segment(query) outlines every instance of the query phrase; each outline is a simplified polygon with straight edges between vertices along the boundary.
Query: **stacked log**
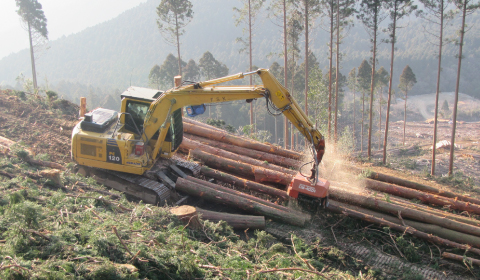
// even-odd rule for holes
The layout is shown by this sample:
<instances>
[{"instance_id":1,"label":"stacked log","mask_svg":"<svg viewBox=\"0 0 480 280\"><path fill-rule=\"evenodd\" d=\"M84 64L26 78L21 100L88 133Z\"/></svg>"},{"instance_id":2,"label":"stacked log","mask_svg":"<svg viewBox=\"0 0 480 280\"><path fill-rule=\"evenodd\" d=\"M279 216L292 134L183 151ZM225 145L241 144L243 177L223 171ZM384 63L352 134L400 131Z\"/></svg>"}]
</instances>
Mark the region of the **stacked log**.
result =
<instances>
[{"instance_id":1,"label":"stacked log","mask_svg":"<svg viewBox=\"0 0 480 280\"><path fill-rule=\"evenodd\" d=\"M227 205L239 208L247 212L268 217L274 220L285 223L297 226L304 226L306 221L310 220L310 215L287 208L252 196L217 185L213 187L205 181L199 182L187 177L186 179L182 178L177 178L176 189L193 196L201 197L208 201Z\"/></svg>"},{"instance_id":2,"label":"stacked log","mask_svg":"<svg viewBox=\"0 0 480 280\"><path fill-rule=\"evenodd\" d=\"M480 220L451 213L454 210L470 214L480 214L480 200L475 198L435 188L430 186L383 174L368 171L368 179L361 179L360 183L367 188L361 192L349 190L353 182L341 183L332 183L329 190L330 202L326 209L343 214L413 235L437 244L457 248L480 255ZM292 178L293 172L287 172L276 167L301 167L299 154L285 152L281 148L232 135L215 128L189 121L185 126L185 137L188 138L183 148L188 149L190 157L198 160L206 164L200 169L203 175L232 185L238 188L265 194L278 199L288 199L286 192L264 184L288 185ZM277 221L303 226L305 219L300 222L296 221L302 214L295 216L294 211L274 204L265 204L264 200L220 186L216 187L206 181L193 180L180 182L180 188L187 192L184 185L188 182L190 194L200 196L210 201L227 204L258 215L263 215ZM347 170L358 174L363 170L345 165L338 173ZM433 207L444 207L439 210ZM412 199L421 203L413 203Z\"/></svg>"}]
</instances>

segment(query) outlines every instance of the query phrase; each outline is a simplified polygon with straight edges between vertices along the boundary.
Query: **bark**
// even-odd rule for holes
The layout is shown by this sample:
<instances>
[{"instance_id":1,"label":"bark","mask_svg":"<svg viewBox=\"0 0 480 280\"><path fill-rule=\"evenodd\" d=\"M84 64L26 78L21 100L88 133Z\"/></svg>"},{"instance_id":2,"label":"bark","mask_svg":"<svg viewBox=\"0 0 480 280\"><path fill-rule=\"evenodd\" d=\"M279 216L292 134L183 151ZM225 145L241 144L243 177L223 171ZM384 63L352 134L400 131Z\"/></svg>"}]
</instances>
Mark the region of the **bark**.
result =
<instances>
[{"instance_id":1,"label":"bark","mask_svg":"<svg viewBox=\"0 0 480 280\"><path fill-rule=\"evenodd\" d=\"M249 199L226 192L210 188L200 184L179 177L176 184L176 189L191 195L201 197L208 201L226 204L233 207L236 207L255 214L263 215L277 221L286 223L297 226L304 226L305 222L311 218L308 214L298 214L291 211L282 211L276 208L260 203L258 203Z\"/></svg>"},{"instance_id":2,"label":"bark","mask_svg":"<svg viewBox=\"0 0 480 280\"><path fill-rule=\"evenodd\" d=\"M284 149L280 147L269 144L262 143L249 139L236 136L226 132L220 133L220 132L207 129L200 127L196 127L188 123L184 123L184 130L186 133L193 134L200 136L235 145L242 147L274 154L298 160L302 159L302 154L297 152Z\"/></svg>"},{"instance_id":3,"label":"bark","mask_svg":"<svg viewBox=\"0 0 480 280\"><path fill-rule=\"evenodd\" d=\"M196 141L191 140L187 138L184 138L180 146L181 149L185 149L187 151L195 149L199 149L205 152L221 157L242 162L256 166L260 166L264 168L292 175L296 175L296 171L292 170L262 161L238 154L227 151L206 145Z\"/></svg>"},{"instance_id":4,"label":"bark","mask_svg":"<svg viewBox=\"0 0 480 280\"><path fill-rule=\"evenodd\" d=\"M194 120L189 118L183 118L183 122L189 123L193 125L203 127L208 129L215 130L221 132L225 132L225 130L219 128L214 126L203 123L199 121Z\"/></svg>"},{"instance_id":5,"label":"bark","mask_svg":"<svg viewBox=\"0 0 480 280\"><path fill-rule=\"evenodd\" d=\"M456 85L455 96L452 115L453 116L452 123L451 145L450 149L449 172L449 176L453 175L453 171L454 151L455 144L456 124L457 114L458 98L460 82L461 65L462 57L463 45L465 30L465 22L467 6L468 1L464 0L463 2L462 17L462 25L460 31L460 37L459 50L458 61L457 76Z\"/></svg>"},{"instance_id":6,"label":"bark","mask_svg":"<svg viewBox=\"0 0 480 280\"><path fill-rule=\"evenodd\" d=\"M436 209L422 204L418 204L408 201L404 199L394 197L390 197L391 202L396 204L405 206L410 208L415 209L436 215L442 217L468 224L480 227L480 221L475 219L455 214L449 212Z\"/></svg>"},{"instance_id":7,"label":"bark","mask_svg":"<svg viewBox=\"0 0 480 280\"><path fill-rule=\"evenodd\" d=\"M302 162L289 158L268 153L249 149L237 146L206 138L194 135L188 134L184 134L185 137L198 142L214 147L218 148L238 154L248 156L248 157L263 161L288 168L291 167L298 169L302 166Z\"/></svg>"},{"instance_id":8,"label":"bark","mask_svg":"<svg viewBox=\"0 0 480 280\"><path fill-rule=\"evenodd\" d=\"M374 172L369 172L369 178L388 183L394 184L408 188L430 193L442 196L476 204L480 206L480 200L478 199L443 190L419 183L388 175L380 173ZM344 166L347 168L357 173L361 173L362 171L361 169L351 166Z\"/></svg>"},{"instance_id":9,"label":"bark","mask_svg":"<svg viewBox=\"0 0 480 280\"><path fill-rule=\"evenodd\" d=\"M198 149L190 150L189 158L193 157L198 159L204 162L207 166L222 170L229 171L234 174L238 174L250 178L255 178L255 182L266 182L277 183L285 185L289 184L293 178L293 175L286 174L256 166L251 165L229 159L223 158L207 153L203 152Z\"/></svg>"},{"instance_id":10,"label":"bark","mask_svg":"<svg viewBox=\"0 0 480 280\"><path fill-rule=\"evenodd\" d=\"M451 220L421 211L398 205L385 201L383 195L381 198L369 197L362 194L340 188L330 185L329 191L331 199L339 200L371 209L396 215L400 212L402 217L407 218L426 223L434 224L443 227L457 231L477 236L480 236L480 227L478 227L463 223Z\"/></svg>"},{"instance_id":11,"label":"bark","mask_svg":"<svg viewBox=\"0 0 480 280\"><path fill-rule=\"evenodd\" d=\"M338 205L331 199L327 209L334 212L341 213L348 216L359 219L382 226L387 226L394 230L409 233L416 237L438 244L442 245L456 248L469 251L478 255L480 255L480 249L474 248L468 245L455 242L430 234L414 229L414 228L396 224L381 218L366 214Z\"/></svg>"},{"instance_id":12,"label":"bark","mask_svg":"<svg viewBox=\"0 0 480 280\"><path fill-rule=\"evenodd\" d=\"M340 29L340 14L339 9L340 5L339 0L337 0L336 3L336 57L336 75L335 96L335 106L334 127L334 143L337 144L338 136L337 126L338 114L338 101L339 79L339 49L340 33L339 35Z\"/></svg>"},{"instance_id":13,"label":"bark","mask_svg":"<svg viewBox=\"0 0 480 280\"><path fill-rule=\"evenodd\" d=\"M199 220L198 214L196 208L192 206L187 205L184 205L170 209L170 213L177 217L180 220L190 228L195 230L199 230L203 228Z\"/></svg>"},{"instance_id":14,"label":"bark","mask_svg":"<svg viewBox=\"0 0 480 280\"><path fill-rule=\"evenodd\" d=\"M463 264L469 263L469 265L474 264L480 266L480 260L464 256L454 254L446 252L443 252L442 255L443 258L446 258L462 262Z\"/></svg>"},{"instance_id":15,"label":"bark","mask_svg":"<svg viewBox=\"0 0 480 280\"><path fill-rule=\"evenodd\" d=\"M370 179L365 179L365 183L366 187L372 190L378 191L402 197L410 199L418 199L426 204L431 204L439 206L447 206L452 209L463 211L472 212L470 213L480 214L480 205L472 204L467 202L459 201L449 198L439 196L399 186L378 181Z\"/></svg>"},{"instance_id":16,"label":"bark","mask_svg":"<svg viewBox=\"0 0 480 280\"><path fill-rule=\"evenodd\" d=\"M252 195L251 195L235 190L213 183L200 179L189 176L188 175L185 179L189 181L194 182L198 184L201 184L212 189L218 190L224 192L229 193L236 196L245 198L256 202L262 204L275 208L281 211L290 211L290 209L286 207L279 205L257 197Z\"/></svg>"},{"instance_id":17,"label":"bark","mask_svg":"<svg viewBox=\"0 0 480 280\"><path fill-rule=\"evenodd\" d=\"M480 247L480 238L478 237L439 227L434 225L421 223L408 220L400 219L387 215L359 207L349 205L332 200L331 199L327 209L329 210L379 225L384 226L388 226L393 229L403 232L407 232L415 236L438 244L450 246L462 249L471 246ZM480 255L480 250L475 248L470 249ZM451 244L464 246L463 248L451 245Z\"/></svg>"},{"instance_id":18,"label":"bark","mask_svg":"<svg viewBox=\"0 0 480 280\"><path fill-rule=\"evenodd\" d=\"M277 197L283 200L288 200L289 196L286 192L275 188L252 181L248 180L213 169L203 166L201 169L201 171L205 176L214 178L241 188L251 190L269 195L275 197Z\"/></svg>"},{"instance_id":19,"label":"bark","mask_svg":"<svg viewBox=\"0 0 480 280\"><path fill-rule=\"evenodd\" d=\"M212 222L216 223L220 221L224 221L232 227L232 228L245 230L246 229L265 229L265 220L264 216L241 215L225 213L210 211L198 208L197 209L197 213L199 213L202 220L208 220Z\"/></svg>"},{"instance_id":20,"label":"bark","mask_svg":"<svg viewBox=\"0 0 480 280\"><path fill-rule=\"evenodd\" d=\"M286 0L284 0L283 3L283 8L284 22L283 26L284 38L283 37L284 43L284 88L288 88L288 63L287 42L287 27L286 6ZM284 148L287 149L288 147L288 120L284 115Z\"/></svg>"},{"instance_id":21,"label":"bark","mask_svg":"<svg viewBox=\"0 0 480 280\"><path fill-rule=\"evenodd\" d=\"M48 161L37 160L29 158L28 157L27 162L31 164L38 165L55 169L59 169L60 170L65 171L65 167L57 163Z\"/></svg>"}]
</instances>

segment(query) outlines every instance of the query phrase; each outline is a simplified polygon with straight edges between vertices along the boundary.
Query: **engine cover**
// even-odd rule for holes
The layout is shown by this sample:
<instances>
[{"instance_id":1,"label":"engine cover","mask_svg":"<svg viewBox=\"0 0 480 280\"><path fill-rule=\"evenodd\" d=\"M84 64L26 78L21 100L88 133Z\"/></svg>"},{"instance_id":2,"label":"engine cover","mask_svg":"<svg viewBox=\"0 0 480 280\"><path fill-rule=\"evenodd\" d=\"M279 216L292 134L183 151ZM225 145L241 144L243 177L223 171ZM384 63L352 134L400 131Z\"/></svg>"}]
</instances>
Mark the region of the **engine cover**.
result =
<instances>
[{"instance_id":1,"label":"engine cover","mask_svg":"<svg viewBox=\"0 0 480 280\"><path fill-rule=\"evenodd\" d=\"M319 198L323 198L327 197L330 184L329 181L321 178L318 178L316 185L312 185L309 180L299 173L298 172L289 185L287 191L288 195L294 198L298 198L299 193L312 197Z\"/></svg>"}]
</instances>

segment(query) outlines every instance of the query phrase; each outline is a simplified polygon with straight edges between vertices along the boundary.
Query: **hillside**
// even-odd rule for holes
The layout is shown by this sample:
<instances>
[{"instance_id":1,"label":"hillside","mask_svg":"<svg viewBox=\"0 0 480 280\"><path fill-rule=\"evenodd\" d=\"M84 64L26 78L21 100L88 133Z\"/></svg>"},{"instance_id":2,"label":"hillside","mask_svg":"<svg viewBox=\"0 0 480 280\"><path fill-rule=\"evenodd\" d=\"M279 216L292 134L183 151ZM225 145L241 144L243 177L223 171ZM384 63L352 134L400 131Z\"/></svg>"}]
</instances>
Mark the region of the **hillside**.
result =
<instances>
[{"instance_id":1,"label":"hillside","mask_svg":"<svg viewBox=\"0 0 480 280\"><path fill-rule=\"evenodd\" d=\"M38 57L38 81L47 81L53 86L61 82L78 83L103 90L110 89L109 95L116 89L122 91L131 84L146 87L148 74L153 65L162 63L169 52L175 53L174 48L163 41L157 28L155 8L159 1L151 0L125 12L116 18L72 35L50 42L50 48ZM245 70L247 65L246 54L238 54L239 46L234 40L241 35L241 27L235 27L232 8L237 4L231 1L209 0L205 1L193 0L193 5L195 14L182 39L182 57L186 61L191 58L198 60L205 51L209 51L220 61L226 64L232 74ZM436 79L436 48L430 45L424 33L420 32L422 25L418 19L412 17L411 21L402 23L403 27L399 32L394 73L395 85L404 66L410 65L417 77L418 83L412 90L412 94L422 94L434 91ZM461 92L478 98L480 83L476 76L480 69L478 64L479 58L480 35L478 27L480 23L480 13L470 15L468 25L474 27L467 33L462 70ZM283 60L277 56L281 53L281 30L262 13L256 23L254 41L254 64L266 68L274 62ZM358 67L361 61L369 57L369 40L363 27L357 21L341 47L344 54L342 73L346 76L352 67ZM23 50L0 60L0 81L3 85L7 84L14 85L16 77L22 72L28 77L31 71L28 50ZM446 46L443 58L442 91L454 91L454 83L456 76L456 47L451 44ZM321 29L320 19L312 32L312 49L323 69L327 64L327 34ZM379 51L379 65L389 69L389 45L381 44ZM447 36L455 33L450 27ZM384 33L380 39L386 39Z\"/></svg>"},{"instance_id":2,"label":"hillside","mask_svg":"<svg viewBox=\"0 0 480 280\"><path fill-rule=\"evenodd\" d=\"M292 226L268 219L265 231L234 230L224 222L215 223L201 220L201 229L192 229L170 214L170 208L146 204L136 199L98 184L91 178L86 178L74 173L69 157L71 128L77 121L78 107L64 100L49 101L43 98L11 91L0 91L0 135L20 143L4 150L0 144L0 256L4 260L0 266L0 279L104 279L108 277L118 279L187 279L196 278L267 279L415 279L476 279L479 274L478 268L443 258L442 251L463 255L465 251L432 244L421 239L327 210L320 210L305 227ZM414 157L404 156L413 150L407 148L390 160L397 170L362 162L340 163L339 156L330 149L324 160L325 167L321 174L334 182L344 175L341 164L355 165L386 173L450 191L457 191L475 198L480 192L478 188L478 151L472 138L478 137L478 123L458 127L476 135L465 135L464 142L469 142L469 146L461 152L471 155L458 161L463 166L470 166L469 175L476 176L475 180L457 173L453 178L438 178L444 185L433 182L433 177L426 180L416 159L426 156L421 148L413 149ZM190 201L194 206L224 212L245 213L231 206L195 198ZM409 124L409 141L415 141L415 131L424 131L426 125ZM39 160L57 162L64 171L56 171L38 164ZM350 188L361 188L355 183L360 176L349 176L351 186L343 185L346 191ZM374 196L380 195L379 204L397 198L375 192ZM48 178L52 172L60 177ZM225 184L228 188L241 189ZM441 213L448 213L444 207ZM471 217L476 222L476 214Z\"/></svg>"}]
</instances>

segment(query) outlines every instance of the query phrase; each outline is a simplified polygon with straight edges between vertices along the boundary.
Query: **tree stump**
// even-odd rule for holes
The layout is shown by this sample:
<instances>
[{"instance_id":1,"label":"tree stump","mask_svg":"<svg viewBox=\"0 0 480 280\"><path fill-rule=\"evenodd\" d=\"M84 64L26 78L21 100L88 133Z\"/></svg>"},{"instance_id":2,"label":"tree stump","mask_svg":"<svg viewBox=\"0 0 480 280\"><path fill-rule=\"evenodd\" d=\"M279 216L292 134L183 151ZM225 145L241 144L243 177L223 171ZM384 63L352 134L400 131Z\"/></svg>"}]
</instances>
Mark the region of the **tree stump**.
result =
<instances>
[{"instance_id":1,"label":"tree stump","mask_svg":"<svg viewBox=\"0 0 480 280\"><path fill-rule=\"evenodd\" d=\"M170 209L170 213L174 215L190 228L196 230L198 230L202 228L202 226L199 220L198 214L195 207L187 205L184 205Z\"/></svg>"}]
</instances>

